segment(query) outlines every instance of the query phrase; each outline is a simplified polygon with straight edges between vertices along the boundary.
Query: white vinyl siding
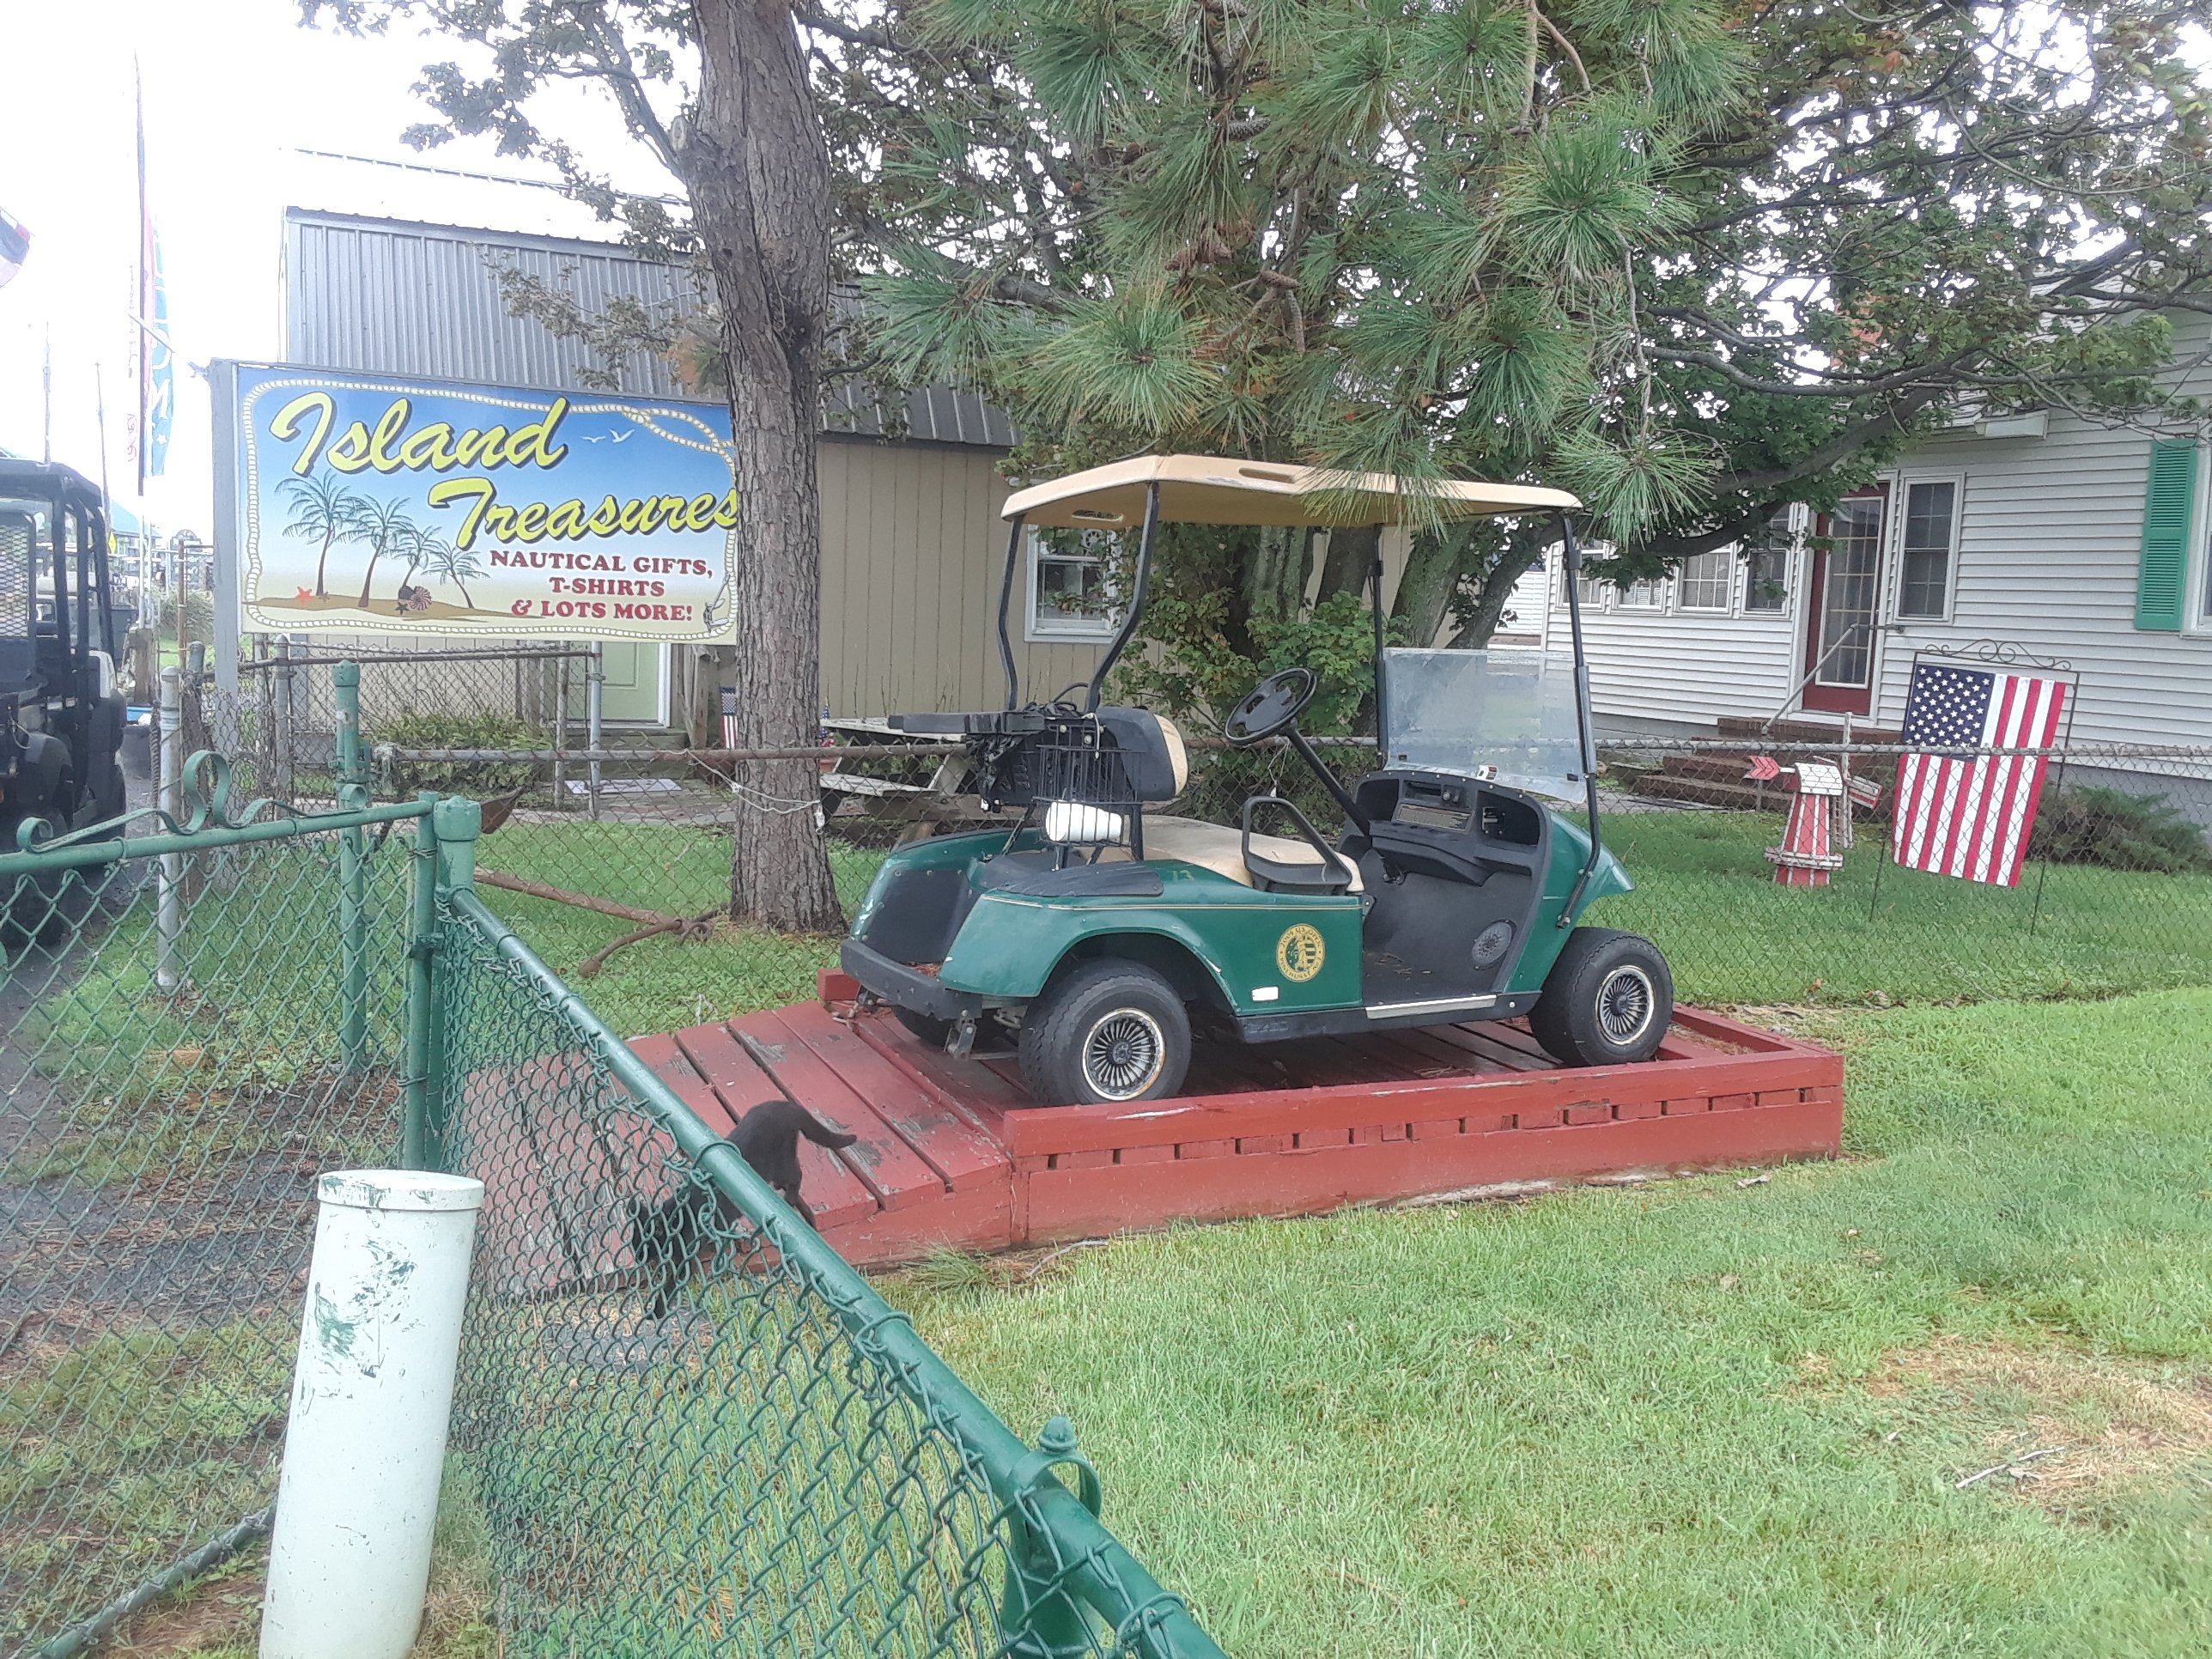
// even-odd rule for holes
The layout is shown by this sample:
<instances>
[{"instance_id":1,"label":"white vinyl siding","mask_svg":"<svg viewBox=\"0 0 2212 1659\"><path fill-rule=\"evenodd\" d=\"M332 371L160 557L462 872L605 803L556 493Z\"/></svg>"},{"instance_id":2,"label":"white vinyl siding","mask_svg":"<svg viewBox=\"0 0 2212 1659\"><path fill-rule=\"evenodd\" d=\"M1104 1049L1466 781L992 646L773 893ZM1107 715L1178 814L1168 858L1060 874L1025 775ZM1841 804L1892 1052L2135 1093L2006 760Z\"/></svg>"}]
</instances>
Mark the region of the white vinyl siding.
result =
<instances>
[{"instance_id":1,"label":"white vinyl siding","mask_svg":"<svg viewBox=\"0 0 2212 1659\"><path fill-rule=\"evenodd\" d=\"M2090 741L2212 744L2212 459L2210 445L2198 481L2188 593L2204 607L2179 634L2139 632L2135 624L2141 534L2149 466L2149 438L2139 429L2105 429L2054 410L2045 434L1980 438L1970 426L1922 442L1901 458L1893 485L1892 537L1885 552L1885 623L1875 640L1875 701L1869 724L1893 729L1900 723L1914 651L1923 646L1998 640L2071 663L2081 677L2072 731ZM1789 558L1788 611L1759 611L1747 601L1734 617L1614 609L1589 619L1593 702L1601 716L1707 728L1722 714L1765 718L1789 702L1804 666L1807 559L1802 548ZM1945 480L1958 481L1945 621L1895 617L1903 499L1912 483ZM2205 350L2212 320L2187 316L2176 319L2175 361L2192 365ZM2184 395L2212 396L2212 363L2172 377ZM1553 628L1552 647L1564 647L1565 629Z\"/></svg>"}]
</instances>

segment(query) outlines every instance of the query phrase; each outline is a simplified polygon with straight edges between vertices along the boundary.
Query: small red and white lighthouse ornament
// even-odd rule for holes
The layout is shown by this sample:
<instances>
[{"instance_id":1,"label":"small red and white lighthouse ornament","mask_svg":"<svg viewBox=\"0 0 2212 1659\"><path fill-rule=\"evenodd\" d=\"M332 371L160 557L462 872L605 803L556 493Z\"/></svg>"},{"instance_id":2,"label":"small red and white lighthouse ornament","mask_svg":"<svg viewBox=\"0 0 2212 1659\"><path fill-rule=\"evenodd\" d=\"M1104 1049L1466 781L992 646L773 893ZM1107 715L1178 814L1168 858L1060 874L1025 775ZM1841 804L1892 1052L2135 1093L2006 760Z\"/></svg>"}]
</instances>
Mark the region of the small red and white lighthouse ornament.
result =
<instances>
[{"instance_id":1,"label":"small red and white lighthouse ornament","mask_svg":"<svg viewBox=\"0 0 2212 1659\"><path fill-rule=\"evenodd\" d=\"M1769 781L1786 771L1794 771L1797 781L1782 844L1766 849L1766 858L1774 865L1777 882L1790 885L1826 886L1844 860L1835 848L1834 822L1846 790L1841 766L1823 761L1804 760L1792 768L1782 768L1770 756L1753 757L1747 779Z\"/></svg>"}]
</instances>

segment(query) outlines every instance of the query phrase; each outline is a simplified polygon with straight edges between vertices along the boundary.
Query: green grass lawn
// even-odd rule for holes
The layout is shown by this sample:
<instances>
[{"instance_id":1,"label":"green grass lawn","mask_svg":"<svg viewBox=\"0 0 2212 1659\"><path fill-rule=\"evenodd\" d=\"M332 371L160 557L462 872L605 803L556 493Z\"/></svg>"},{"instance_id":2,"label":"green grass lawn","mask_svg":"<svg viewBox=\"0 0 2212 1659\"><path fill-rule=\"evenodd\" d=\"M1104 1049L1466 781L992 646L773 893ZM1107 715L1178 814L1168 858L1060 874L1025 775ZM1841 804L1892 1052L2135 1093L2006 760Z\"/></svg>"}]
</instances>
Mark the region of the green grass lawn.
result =
<instances>
[{"instance_id":1,"label":"green grass lawn","mask_svg":"<svg viewBox=\"0 0 2212 1659\"><path fill-rule=\"evenodd\" d=\"M836 939L724 926L711 939L689 942L666 937L645 939L611 956L599 975L573 981L601 1018L626 1036L666 1031L745 1011L812 998L817 970L836 965ZM727 902L731 846L726 836L701 829L579 821L571 823L510 823L479 843L478 866L593 896L676 914L696 915ZM556 972L569 976L591 955L636 926L565 904L484 886L481 896ZM830 857L841 895L848 908L858 905L884 854L831 840Z\"/></svg>"},{"instance_id":2,"label":"green grass lawn","mask_svg":"<svg viewBox=\"0 0 2212 1659\"><path fill-rule=\"evenodd\" d=\"M2028 866L2020 888L2008 890L1911 871L1882 867L1881 826L1862 826L1860 843L1828 889L1786 888L1776 883L1763 850L1780 838L1780 820L1754 814L1717 813L1617 813L1602 820L1603 836L1638 884L1636 891L1592 908L1589 922L1646 933L1666 951L1684 999L1710 1003L1910 1001L2103 994L2212 981L2212 875L2173 876L2064 865Z\"/></svg>"},{"instance_id":3,"label":"green grass lawn","mask_svg":"<svg viewBox=\"0 0 2212 1659\"><path fill-rule=\"evenodd\" d=\"M1239 1659L1328 1654L1863 1656L2203 1654L2212 1618L2212 991L2191 990L2075 1005L1999 1004L1854 1014L1828 1028L1850 1052L1849 1158L1742 1187L1735 1175L1494 1204L1186 1230L1073 1253L1029 1289L930 1289L957 1275L920 1272L891 1285L928 1340L1018 1429L1070 1412L1105 1478L1108 1520ZM2025 1467L2045 1478L1955 1482L2007 1457L2057 1444L2069 1449Z\"/></svg>"}]
</instances>

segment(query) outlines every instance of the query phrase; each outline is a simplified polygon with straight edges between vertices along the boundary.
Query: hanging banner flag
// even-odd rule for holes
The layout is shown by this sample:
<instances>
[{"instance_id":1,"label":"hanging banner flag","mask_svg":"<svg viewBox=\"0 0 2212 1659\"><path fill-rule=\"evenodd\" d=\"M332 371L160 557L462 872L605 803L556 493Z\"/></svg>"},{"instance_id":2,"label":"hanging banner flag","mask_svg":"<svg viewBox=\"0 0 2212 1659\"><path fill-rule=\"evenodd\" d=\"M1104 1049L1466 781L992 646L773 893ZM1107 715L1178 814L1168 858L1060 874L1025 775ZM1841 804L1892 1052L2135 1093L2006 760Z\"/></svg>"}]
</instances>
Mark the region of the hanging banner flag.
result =
<instances>
[{"instance_id":1,"label":"hanging banner flag","mask_svg":"<svg viewBox=\"0 0 2212 1659\"><path fill-rule=\"evenodd\" d=\"M149 220L144 228L149 278L141 311L143 378L141 392L141 450L143 477L163 477L173 415L173 353L169 337L166 290L159 240Z\"/></svg>"},{"instance_id":2,"label":"hanging banner flag","mask_svg":"<svg viewBox=\"0 0 2212 1659\"><path fill-rule=\"evenodd\" d=\"M3 209L0 209L0 286L5 286L20 270L27 256L30 242L30 231Z\"/></svg>"},{"instance_id":3,"label":"hanging banner flag","mask_svg":"<svg viewBox=\"0 0 2212 1659\"><path fill-rule=\"evenodd\" d=\"M281 632L416 632L451 635L708 641L728 636L732 613L731 564L739 509L731 473L727 408L580 393L570 395L276 366L238 366L236 407L241 598L248 627Z\"/></svg>"}]
</instances>

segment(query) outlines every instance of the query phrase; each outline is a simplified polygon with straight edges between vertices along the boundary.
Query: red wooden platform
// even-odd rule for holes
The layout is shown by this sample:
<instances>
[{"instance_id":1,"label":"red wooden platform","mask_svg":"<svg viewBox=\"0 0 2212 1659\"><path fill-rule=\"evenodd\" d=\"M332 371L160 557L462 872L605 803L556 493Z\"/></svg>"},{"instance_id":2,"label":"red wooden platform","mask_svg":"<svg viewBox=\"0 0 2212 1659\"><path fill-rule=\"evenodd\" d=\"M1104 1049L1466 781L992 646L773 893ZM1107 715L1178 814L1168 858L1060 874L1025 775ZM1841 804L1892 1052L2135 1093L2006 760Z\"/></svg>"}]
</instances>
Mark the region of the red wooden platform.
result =
<instances>
[{"instance_id":1,"label":"red wooden platform","mask_svg":"<svg viewBox=\"0 0 2212 1659\"><path fill-rule=\"evenodd\" d=\"M825 1239L856 1264L908 1261L945 1245L995 1250L1195 1220L1299 1213L1512 1183L1832 1156L1839 1150L1843 1060L1830 1051L1696 1010L1680 1009L1657 1058L1635 1066L1559 1069L1517 1024L1486 1024L1256 1046L1200 1039L1184 1097L1130 1107L1036 1108L1029 1103L1011 1058L957 1060L918 1042L885 1014L854 1015L849 980L823 975L824 999L632 1042L633 1048L716 1127L779 1091L860 1140L839 1154L802 1143L803 1189Z\"/></svg>"}]
</instances>

